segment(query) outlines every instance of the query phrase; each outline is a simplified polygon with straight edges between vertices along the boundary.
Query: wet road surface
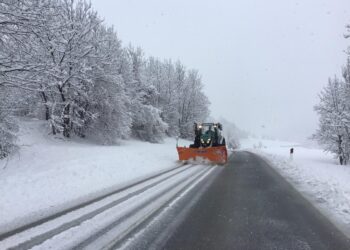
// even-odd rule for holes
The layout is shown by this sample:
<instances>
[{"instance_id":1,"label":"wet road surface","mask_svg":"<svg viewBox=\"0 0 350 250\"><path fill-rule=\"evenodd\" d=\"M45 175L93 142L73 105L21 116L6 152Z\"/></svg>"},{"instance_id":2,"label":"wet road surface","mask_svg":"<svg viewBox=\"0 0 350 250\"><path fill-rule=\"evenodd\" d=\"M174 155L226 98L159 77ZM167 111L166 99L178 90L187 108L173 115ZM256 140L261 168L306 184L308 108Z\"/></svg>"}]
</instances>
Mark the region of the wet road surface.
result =
<instances>
[{"instance_id":1,"label":"wet road surface","mask_svg":"<svg viewBox=\"0 0 350 250\"><path fill-rule=\"evenodd\" d=\"M150 248L165 249L318 249L350 249L350 244L348 239L307 201L287 182L277 173L261 158L249 152L235 152L230 158L229 162L215 177L202 195L196 201L177 224L171 230L171 235L167 236L165 240L160 240ZM181 214L181 207L177 211ZM175 216L174 221L178 220Z\"/></svg>"}]
</instances>

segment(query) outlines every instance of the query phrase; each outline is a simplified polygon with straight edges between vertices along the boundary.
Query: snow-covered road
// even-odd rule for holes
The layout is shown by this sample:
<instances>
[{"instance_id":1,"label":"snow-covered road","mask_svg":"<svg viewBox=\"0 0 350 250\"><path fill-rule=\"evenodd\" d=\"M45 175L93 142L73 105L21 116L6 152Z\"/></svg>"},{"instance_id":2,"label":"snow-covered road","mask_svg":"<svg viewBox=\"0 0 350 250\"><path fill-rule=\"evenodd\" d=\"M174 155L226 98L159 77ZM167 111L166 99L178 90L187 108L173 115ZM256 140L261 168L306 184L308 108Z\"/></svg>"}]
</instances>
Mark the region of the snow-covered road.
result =
<instances>
[{"instance_id":1,"label":"snow-covered road","mask_svg":"<svg viewBox=\"0 0 350 250\"><path fill-rule=\"evenodd\" d=\"M215 167L210 166L186 165L187 166L177 167L118 190L93 201L65 212L62 212L20 228L0 235L0 249L16 248L25 249L70 249L75 247L89 249L96 249L105 246L123 245L129 237L129 233L140 227L144 221L149 220L156 217L161 211L170 207L182 196L214 172Z\"/></svg>"}]
</instances>

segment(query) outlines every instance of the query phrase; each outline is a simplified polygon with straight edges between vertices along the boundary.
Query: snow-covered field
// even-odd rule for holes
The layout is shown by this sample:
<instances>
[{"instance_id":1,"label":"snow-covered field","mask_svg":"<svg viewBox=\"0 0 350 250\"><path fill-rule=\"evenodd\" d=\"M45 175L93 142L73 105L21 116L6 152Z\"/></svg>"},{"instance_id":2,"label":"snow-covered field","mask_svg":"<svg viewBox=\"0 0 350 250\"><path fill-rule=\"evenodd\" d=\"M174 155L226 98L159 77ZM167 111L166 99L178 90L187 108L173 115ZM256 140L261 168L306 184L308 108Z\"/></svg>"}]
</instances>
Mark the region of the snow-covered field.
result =
<instances>
[{"instance_id":1,"label":"snow-covered field","mask_svg":"<svg viewBox=\"0 0 350 250\"><path fill-rule=\"evenodd\" d=\"M270 161L277 170L283 176L308 199L325 214L329 217L348 235L350 235L350 166L342 166L334 159L333 155L325 153L323 150L309 147L298 143L251 139L241 141L242 149L247 149L263 156ZM294 149L294 156L290 159L289 150L292 146Z\"/></svg>"},{"instance_id":2,"label":"snow-covered field","mask_svg":"<svg viewBox=\"0 0 350 250\"><path fill-rule=\"evenodd\" d=\"M175 147L176 143L175 139L166 139L162 144L154 144L137 141L122 141L120 146L103 146L91 144L84 141L65 141L45 135L46 129L42 122L30 120L21 122L19 140L20 150L8 159L0 161L0 231L5 231L11 227L42 216L49 212L59 211L68 204L72 205L100 194L161 171L176 166L177 154Z\"/></svg>"}]
</instances>

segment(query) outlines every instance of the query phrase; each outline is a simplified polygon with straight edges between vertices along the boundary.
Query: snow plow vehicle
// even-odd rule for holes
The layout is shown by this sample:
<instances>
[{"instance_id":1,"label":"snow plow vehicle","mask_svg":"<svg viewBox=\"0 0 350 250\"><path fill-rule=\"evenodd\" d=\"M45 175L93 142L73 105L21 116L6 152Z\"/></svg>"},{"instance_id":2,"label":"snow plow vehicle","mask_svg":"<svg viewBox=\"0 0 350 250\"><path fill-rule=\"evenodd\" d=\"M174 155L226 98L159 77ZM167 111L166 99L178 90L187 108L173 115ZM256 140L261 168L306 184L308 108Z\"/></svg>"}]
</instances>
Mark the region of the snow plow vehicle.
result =
<instances>
[{"instance_id":1,"label":"snow plow vehicle","mask_svg":"<svg viewBox=\"0 0 350 250\"><path fill-rule=\"evenodd\" d=\"M177 149L180 161L204 161L216 164L225 164L227 161L227 151L225 139L221 133L222 129L222 125L219 123L203 123L199 124L195 123L194 128L195 136L194 143L187 147L179 147L177 144Z\"/></svg>"}]
</instances>

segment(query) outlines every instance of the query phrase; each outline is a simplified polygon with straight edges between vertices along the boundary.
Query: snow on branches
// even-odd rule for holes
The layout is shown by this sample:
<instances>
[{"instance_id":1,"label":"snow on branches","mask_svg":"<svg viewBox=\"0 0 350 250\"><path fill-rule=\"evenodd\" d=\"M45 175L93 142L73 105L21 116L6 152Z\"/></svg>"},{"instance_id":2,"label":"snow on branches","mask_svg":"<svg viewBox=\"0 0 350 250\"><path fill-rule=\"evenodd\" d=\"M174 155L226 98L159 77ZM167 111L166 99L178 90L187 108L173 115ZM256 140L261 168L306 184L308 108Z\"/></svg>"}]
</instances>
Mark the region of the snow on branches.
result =
<instances>
[{"instance_id":1,"label":"snow on branches","mask_svg":"<svg viewBox=\"0 0 350 250\"><path fill-rule=\"evenodd\" d=\"M11 105L9 101L9 98L5 96L8 94L4 91L4 87L0 87L0 159L4 158L17 148L15 144L16 137L15 133L17 132L18 128L16 124L10 115L11 111L10 110Z\"/></svg>"},{"instance_id":2,"label":"snow on branches","mask_svg":"<svg viewBox=\"0 0 350 250\"><path fill-rule=\"evenodd\" d=\"M14 100L23 101L22 106L31 106L37 117L47 120L53 134L62 133L66 138L75 135L82 137L98 137L102 143L112 143L121 138L126 138L131 135L143 140L157 142L165 135L180 135L184 137L190 137L193 121L203 121L209 113L209 101L203 92L201 79L197 71L187 69L179 62L174 63L169 60L164 61L154 58L145 58L141 49L136 49L131 46L124 48L113 29L105 25L86 0L2 0L0 6L0 86L17 90L10 93L15 96ZM19 112L23 115L27 112Z\"/></svg>"},{"instance_id":3,"label":"snow on branches","mask_svg":"<svg viewBox=\"0 0 350 250\"><path fill-rule=\"evenodd\" d=\"M326 150L337 155L341 164L345 164L349 163L350 157L350 53L347 62L343 69L342 79L335 78L329 79L328 84L319 95L320 100L319 104L314 107L319 116L319 128L313 136L320 144L324 145ZM347 27L349 31L350 26Z\"/></svg>"}]
</instances>

